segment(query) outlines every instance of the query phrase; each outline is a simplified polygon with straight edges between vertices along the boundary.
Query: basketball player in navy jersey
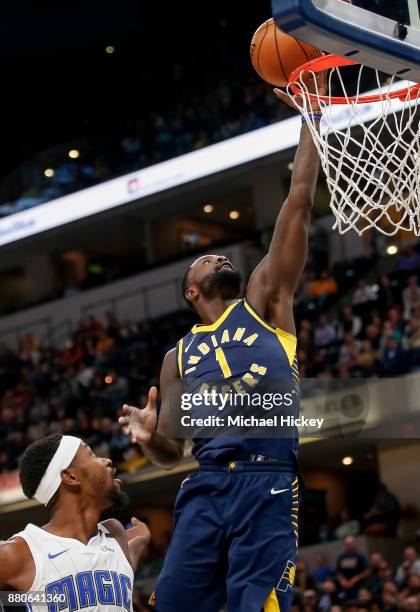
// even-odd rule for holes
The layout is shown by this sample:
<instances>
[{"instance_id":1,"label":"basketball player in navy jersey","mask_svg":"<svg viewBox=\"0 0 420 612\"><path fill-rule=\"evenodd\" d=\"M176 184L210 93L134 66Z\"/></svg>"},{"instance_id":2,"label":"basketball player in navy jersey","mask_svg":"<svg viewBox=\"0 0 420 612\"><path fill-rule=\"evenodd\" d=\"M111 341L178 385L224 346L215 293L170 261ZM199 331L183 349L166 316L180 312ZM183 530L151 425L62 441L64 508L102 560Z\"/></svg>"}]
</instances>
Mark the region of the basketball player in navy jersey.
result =
<instances>
[{"instance_id":1,"label":"basketball player in navy jersey","mask_svg":"<svg viewBox=\"0 0 420 612\"><path fill-rule=\"evenodd\" d=\"M50 521L42 527L31 524L0 545L0 591L32 591L33 600L29 610L55 612L59 610L125 612L133 611L132 596L134 572L149 543L150 534L146 526L135 518L132 519L133 528L126 530L116 518L99 522L101 513L108 507L124 505L127 497L121 487L121 481L114 478L115 469L109 459L97 457L83 441L75 437L53 434L30 445L22 457L19 474L23 491L28 498L35 498L45 505L50 514Z\"/></svg>"},{"instance_id":2,"label":"basketball player in navy jersey","mask_svg":"<svg viewBox=\"0 0 420 612\"><path fill-rule=\"evenodd\" d=\"M158 612L218 612L225 601L229 612L285 612L290 609L293 592L298 532L299 480L297 474L297 437L260 438L223 436L194 439L193 453L199 464L199 470L183 482L175 503L173 538L152 600ZM298 414L296 335L293 313L293 296L307 257L309 223L319 169L319 159L308 128L304 122L294 162L290 191L280 210L268 252L250 277L244 299L240 299L241 276L225 256L205 255L195 260L186 271L182 289L185 298L202 320L164 357L160 381L161 407L158 421L156 410L157 388L151 387L147 407L140 409L125 405L120 420L124 433L140 444L143 452L155 465L170 469L183 459L184 441L168 435L176 379L182 379L185 389L193 394L209 382L221 379L239 394L258 389L262 391L276 379L288 382L289 393L294 393L293 411ZM276 96L289 104L289 97L275 89ZM319 108L314 105L312 110L316 119L320 119ZM322 75L320 86L325 87L325 79Z\"/></svg>"}]
</instances>

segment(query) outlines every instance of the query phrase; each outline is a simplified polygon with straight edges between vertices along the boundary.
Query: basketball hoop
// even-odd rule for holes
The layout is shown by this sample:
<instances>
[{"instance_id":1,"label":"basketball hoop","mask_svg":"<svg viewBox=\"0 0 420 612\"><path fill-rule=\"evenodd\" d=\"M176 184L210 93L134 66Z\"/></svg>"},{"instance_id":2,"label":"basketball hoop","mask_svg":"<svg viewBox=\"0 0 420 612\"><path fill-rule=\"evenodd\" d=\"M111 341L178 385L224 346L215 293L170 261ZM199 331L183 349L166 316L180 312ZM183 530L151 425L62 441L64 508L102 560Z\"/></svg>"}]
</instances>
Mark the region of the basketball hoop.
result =
<instances>
[{"instance_id":1,"label":"basketball hoop","mask_svg":"<svg viewBox=\"0 0 420 612\"><path fill-rule=\"evenodd\" d=\"M413 232L416 236L420 236L420 112L420 84L409 83L402 88L398 75L392 75L383 83L378 70L373 70L377 85L377 91L366 95L360 93L365 67L350 59L334 55L325 55L302 65L291 74L288 86L288 94L295 102L310 129L322 163L331 197L330 205L336 219L334 226L342 235L353 228L359 235L373 227L387 235L394 235L400 230ZM322 95L315 74L329 70L327 90L331 93L333 78L342 95ZM359 66L356 78L352 80L355 90L350 94L343 73L347 66ZM315 107L323 114L319 131L313 115ZM311 80L313 84L310 91L308 85ZM308 79L308 73L314 78Z\"/></svg>"}]
</instances>

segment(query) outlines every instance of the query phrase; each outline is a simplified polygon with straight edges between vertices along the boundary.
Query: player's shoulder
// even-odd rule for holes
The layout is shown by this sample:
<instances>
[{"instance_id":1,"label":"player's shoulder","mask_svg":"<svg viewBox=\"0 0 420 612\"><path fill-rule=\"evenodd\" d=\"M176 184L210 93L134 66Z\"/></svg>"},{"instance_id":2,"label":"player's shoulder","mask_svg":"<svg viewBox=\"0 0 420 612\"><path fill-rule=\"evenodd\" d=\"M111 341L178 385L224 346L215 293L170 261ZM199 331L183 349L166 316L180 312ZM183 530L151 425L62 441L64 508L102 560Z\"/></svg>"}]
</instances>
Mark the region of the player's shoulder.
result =
<instances>
[{"instance_id":1,"label":"player's shoulder","mask_svg":"<svg viewBox=\"0 0 420 612\"><path fill-rule=\"evenodd\" d=\"M0 564L8 561L12 561L16 555L20 555L22 559L22 557L31 557L31 553L28 545L24 538L22 538L19 536L14 536L6 541L0 541Z\"/></svg>"},{"instance_id":2,"label":"player's shoulder","mask_svg":"<svg viewBox=\"0 0 420 612\"><path fill-rule=\"evenodd\" d=\"M179 376L178 372L177 361L177 346L167 351L163 359L161 371L161 377L168 378L175 378Z\"/></svg>"},{"instance_id":3,"label":"player's shoulder","mask_svg":"<svg viewBox=\"0 0 420 612\"><path fill-rule=\"evenodd\" d=\"M114 518L110 518L105 520L100 523L99 522L99 527L102 526L113 536L115 537L120 536L125 532L124 526L122 524L119 520Z\"/></svg>"},{"instance_id":4,"label":"player's shoulder","mask_svg":"<svg viewBox=\"0 0 420 612\"><path fill-rule=\"evenodd\" d=\"M7 541L0 542L0 586L11 586L11 580L16 577L19 572L22 572L22 568L26 567L28 563L33 563L32 555L28 545L24 539L19 537L14 537Z\"/></svg>"},{"instance_id":5,"label":"player's shoulder","mask_svg":"<svg viewBox=\"0 0 420 612\"><path fill-rule=\"evenodd\" d=\"M130 560L128 544L127 535L126 530L123 525L119 520L114 518L110 518L103 521L98 525L99 527L102 525L109 532L110 536L116 540L120 546L127 560Z\"/></svg>"}]
</instances>

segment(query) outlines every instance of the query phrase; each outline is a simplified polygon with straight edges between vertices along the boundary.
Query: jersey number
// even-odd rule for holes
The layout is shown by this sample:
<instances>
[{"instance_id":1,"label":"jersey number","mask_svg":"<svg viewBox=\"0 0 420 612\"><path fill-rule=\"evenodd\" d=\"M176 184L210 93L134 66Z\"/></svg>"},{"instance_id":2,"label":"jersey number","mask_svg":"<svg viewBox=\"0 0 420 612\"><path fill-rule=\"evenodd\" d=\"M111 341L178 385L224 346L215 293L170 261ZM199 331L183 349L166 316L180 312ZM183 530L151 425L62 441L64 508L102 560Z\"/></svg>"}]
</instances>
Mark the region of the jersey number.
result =
<instances>
[{"instance_id":1,"label":"jersey number","mask_svg":"<svg viewBox=\"0 0 420 612\"><path fill-rule=\"evenodd\" d=\"M215 349L215 354L216 360L219 364L223 373L224 377L227 378L231 377L232 375L230 368L227 362L226 357L221 347L219 347Z\"/></svg>"}]
</instances>

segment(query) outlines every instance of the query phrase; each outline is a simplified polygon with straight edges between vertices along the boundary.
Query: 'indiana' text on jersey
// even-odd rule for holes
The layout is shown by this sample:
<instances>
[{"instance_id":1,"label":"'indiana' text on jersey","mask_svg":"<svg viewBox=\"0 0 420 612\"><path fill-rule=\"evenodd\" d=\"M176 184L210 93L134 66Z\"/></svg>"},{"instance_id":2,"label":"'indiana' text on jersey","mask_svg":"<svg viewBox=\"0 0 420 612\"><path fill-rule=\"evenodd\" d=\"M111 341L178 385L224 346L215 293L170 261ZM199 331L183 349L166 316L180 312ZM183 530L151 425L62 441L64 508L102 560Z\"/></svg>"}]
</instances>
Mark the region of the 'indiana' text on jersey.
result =
<instances>
[{"instance_id":1,"label":"'indiana' text on jersey","mask_svg":"<svg viewBox=\"0 0 420 612\"><path fill-rule=\"evenodd\" d=\"M132 588L131 579L127 576L113 571L103 570L81 571L75 575L70 575L50 583L45 588L46 594L50 596L53 601L57 600L57 603L49 603L48 608L49 612L57 612L62 609L71 612L89 607L101 606L110 605L119 606L127 611L131 609Z\"/></svg>"},{"instance_id":2,"label":"'indiana' text on jersey","mask_svg":"<svg viewBox=\"0 0 420 612\"><path fill-rule=\"evenodd\" d=\"M299 411L299 386L296 353L296 336L274 327L263 320L246 300L239 300L227 308L218 320L210 325L195 325L187 335L177 343L177 356L179 373L184 383L184 390L189 394L211 392L216 388L226 394L228 389L237 394L257 394L275 393L279 391L288 393L293 399L292 407L288 409L287 414L297 416ZM210 438L199 438L194 441L193 453L198 460L247 459L251 455L263 455L283 461L295 461L297 453L297 432L294 428L290 436L275 438L231 438L224 435ZM256 416L263 417L270 416L261 408Z\"/></svg>"}]
</instances>

